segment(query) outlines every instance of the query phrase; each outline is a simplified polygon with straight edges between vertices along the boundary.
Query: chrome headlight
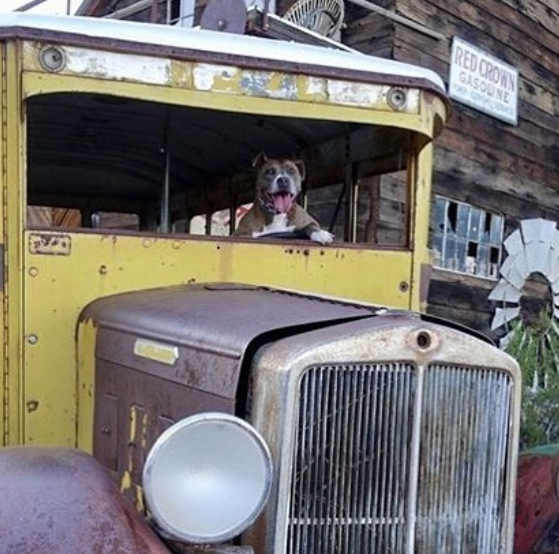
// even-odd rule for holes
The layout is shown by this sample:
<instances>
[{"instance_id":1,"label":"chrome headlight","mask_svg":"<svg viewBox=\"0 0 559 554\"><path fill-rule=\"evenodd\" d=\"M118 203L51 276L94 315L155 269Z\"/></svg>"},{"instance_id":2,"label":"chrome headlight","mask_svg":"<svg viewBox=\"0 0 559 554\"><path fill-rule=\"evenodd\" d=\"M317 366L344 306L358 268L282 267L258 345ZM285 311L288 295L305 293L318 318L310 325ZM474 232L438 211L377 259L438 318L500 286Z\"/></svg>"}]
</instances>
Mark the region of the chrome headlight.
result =
<instances>
[{"instance_id":1,"label":"chrome headlight","mask_svg":"<svg viewBox=\"0 0 559 554\"><path fill-rule=\"evenodd\" d=\"M265 505L270 490L272 478L272 461L267 445L255 429L240 418L222 413L204 413L181 420L165 431L155 443L148 456L143 473L143 486L147 505L156 523L162 531L175 540L202 543L225 541L239 534L255 521Z\"/></svg>"}]
</instances>

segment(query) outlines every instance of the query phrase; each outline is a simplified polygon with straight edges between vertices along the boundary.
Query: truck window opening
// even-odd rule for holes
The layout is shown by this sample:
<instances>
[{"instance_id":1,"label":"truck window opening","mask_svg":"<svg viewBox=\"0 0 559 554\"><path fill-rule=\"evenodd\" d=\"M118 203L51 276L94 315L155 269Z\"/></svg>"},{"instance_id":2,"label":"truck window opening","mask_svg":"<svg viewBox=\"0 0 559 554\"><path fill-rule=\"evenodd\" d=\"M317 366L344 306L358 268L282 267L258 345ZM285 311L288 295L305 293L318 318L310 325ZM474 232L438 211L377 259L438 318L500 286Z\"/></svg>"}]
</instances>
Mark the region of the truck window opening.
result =
<instances>
[{"instance_id":1,"label":"truck window opening","mask_svg":"<svg viewBox=\"0 0 559 554\"><path fill-rule=\"evenodd\" d=\"M299 202L341 241L405 247L408 239L409 179L406 171L410 136L408 131L343 121L277 116L212 110L196 107L169 105L99 94L57 93L33 97L27 101L28 227L59 227L228 236L234 230L243 211L254 199L254 176L250 166L254 156L262 151L274 156L304 158L308 171Z\"/></svg>"}]
</instances>

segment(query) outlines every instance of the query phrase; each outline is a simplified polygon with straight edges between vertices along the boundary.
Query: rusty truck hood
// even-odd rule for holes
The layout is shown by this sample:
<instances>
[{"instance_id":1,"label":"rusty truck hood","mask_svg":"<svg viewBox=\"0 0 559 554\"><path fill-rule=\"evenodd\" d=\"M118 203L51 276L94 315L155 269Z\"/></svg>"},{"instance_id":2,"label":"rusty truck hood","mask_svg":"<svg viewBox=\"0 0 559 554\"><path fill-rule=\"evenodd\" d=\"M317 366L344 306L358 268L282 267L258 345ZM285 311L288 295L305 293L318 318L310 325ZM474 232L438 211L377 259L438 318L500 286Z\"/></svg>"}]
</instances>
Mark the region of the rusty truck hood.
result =
<instances>
[{"instance_id":1,"label":"rusty truck hood","mask_svg":"<svg viewBox=\"0 0 559 554\"><path fill-rule=\"evenodd\" d=\"M151 359L148 367L142 358L152 356L144 347L153 346L163 353L176 349L175 359L160 359L160 365L174 366L165 368L165 378L223 397L234 398L245 353L249 347L292 334L342 322L375 316L381 309L257 286L230 284L206 284L177 286L124 293L94 300L81 314L80 321L92 320L98 330L96 357L130 367L146 368L151 374L158 365L156 353Z\"/></svg>"}]
</instances>

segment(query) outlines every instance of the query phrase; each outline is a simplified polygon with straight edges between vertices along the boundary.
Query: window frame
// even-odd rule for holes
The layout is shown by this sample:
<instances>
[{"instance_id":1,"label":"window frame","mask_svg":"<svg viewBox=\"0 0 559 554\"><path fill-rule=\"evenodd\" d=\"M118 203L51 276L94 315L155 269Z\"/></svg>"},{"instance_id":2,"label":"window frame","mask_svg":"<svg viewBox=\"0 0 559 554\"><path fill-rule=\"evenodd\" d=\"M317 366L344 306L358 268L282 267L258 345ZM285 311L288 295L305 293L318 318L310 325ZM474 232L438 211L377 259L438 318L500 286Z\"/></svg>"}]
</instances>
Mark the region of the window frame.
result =
<instances>
[{"instance_id":1,"label":"window frame","mask_svg":"<svg viewBox=\"0 0 559 554\"><path fill-rule=\"evenodd\" d=\"M435 268L485 279L495 280L499 279L499 270L503 256L503 247L505 218L504 214L482 208L478 206L439 195L434 195L429 245L433 253L433 264Z\"/></svg>"}]
</instances>

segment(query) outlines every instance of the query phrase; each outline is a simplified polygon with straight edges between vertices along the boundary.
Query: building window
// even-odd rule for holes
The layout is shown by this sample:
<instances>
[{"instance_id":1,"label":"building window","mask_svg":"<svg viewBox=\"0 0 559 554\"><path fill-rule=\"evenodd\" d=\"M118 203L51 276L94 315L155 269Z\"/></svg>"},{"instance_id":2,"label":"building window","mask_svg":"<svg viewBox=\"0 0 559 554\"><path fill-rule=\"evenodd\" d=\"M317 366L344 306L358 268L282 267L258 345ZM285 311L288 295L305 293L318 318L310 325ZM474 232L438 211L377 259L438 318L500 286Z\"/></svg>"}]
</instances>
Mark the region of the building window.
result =
<instances>
[{"instance_id":1,"label":"building window","mask_svg":"<svg viewBox=\"0 0 559 554\"><path fill-rule=\"evenodd\" d=\"M440 268L488 278L497 279L501 261L504 220L502 215L486 211L467 204L436 196L431 233L431 246L434 252L434 265Z\"/></svg>"}]
</instances>

